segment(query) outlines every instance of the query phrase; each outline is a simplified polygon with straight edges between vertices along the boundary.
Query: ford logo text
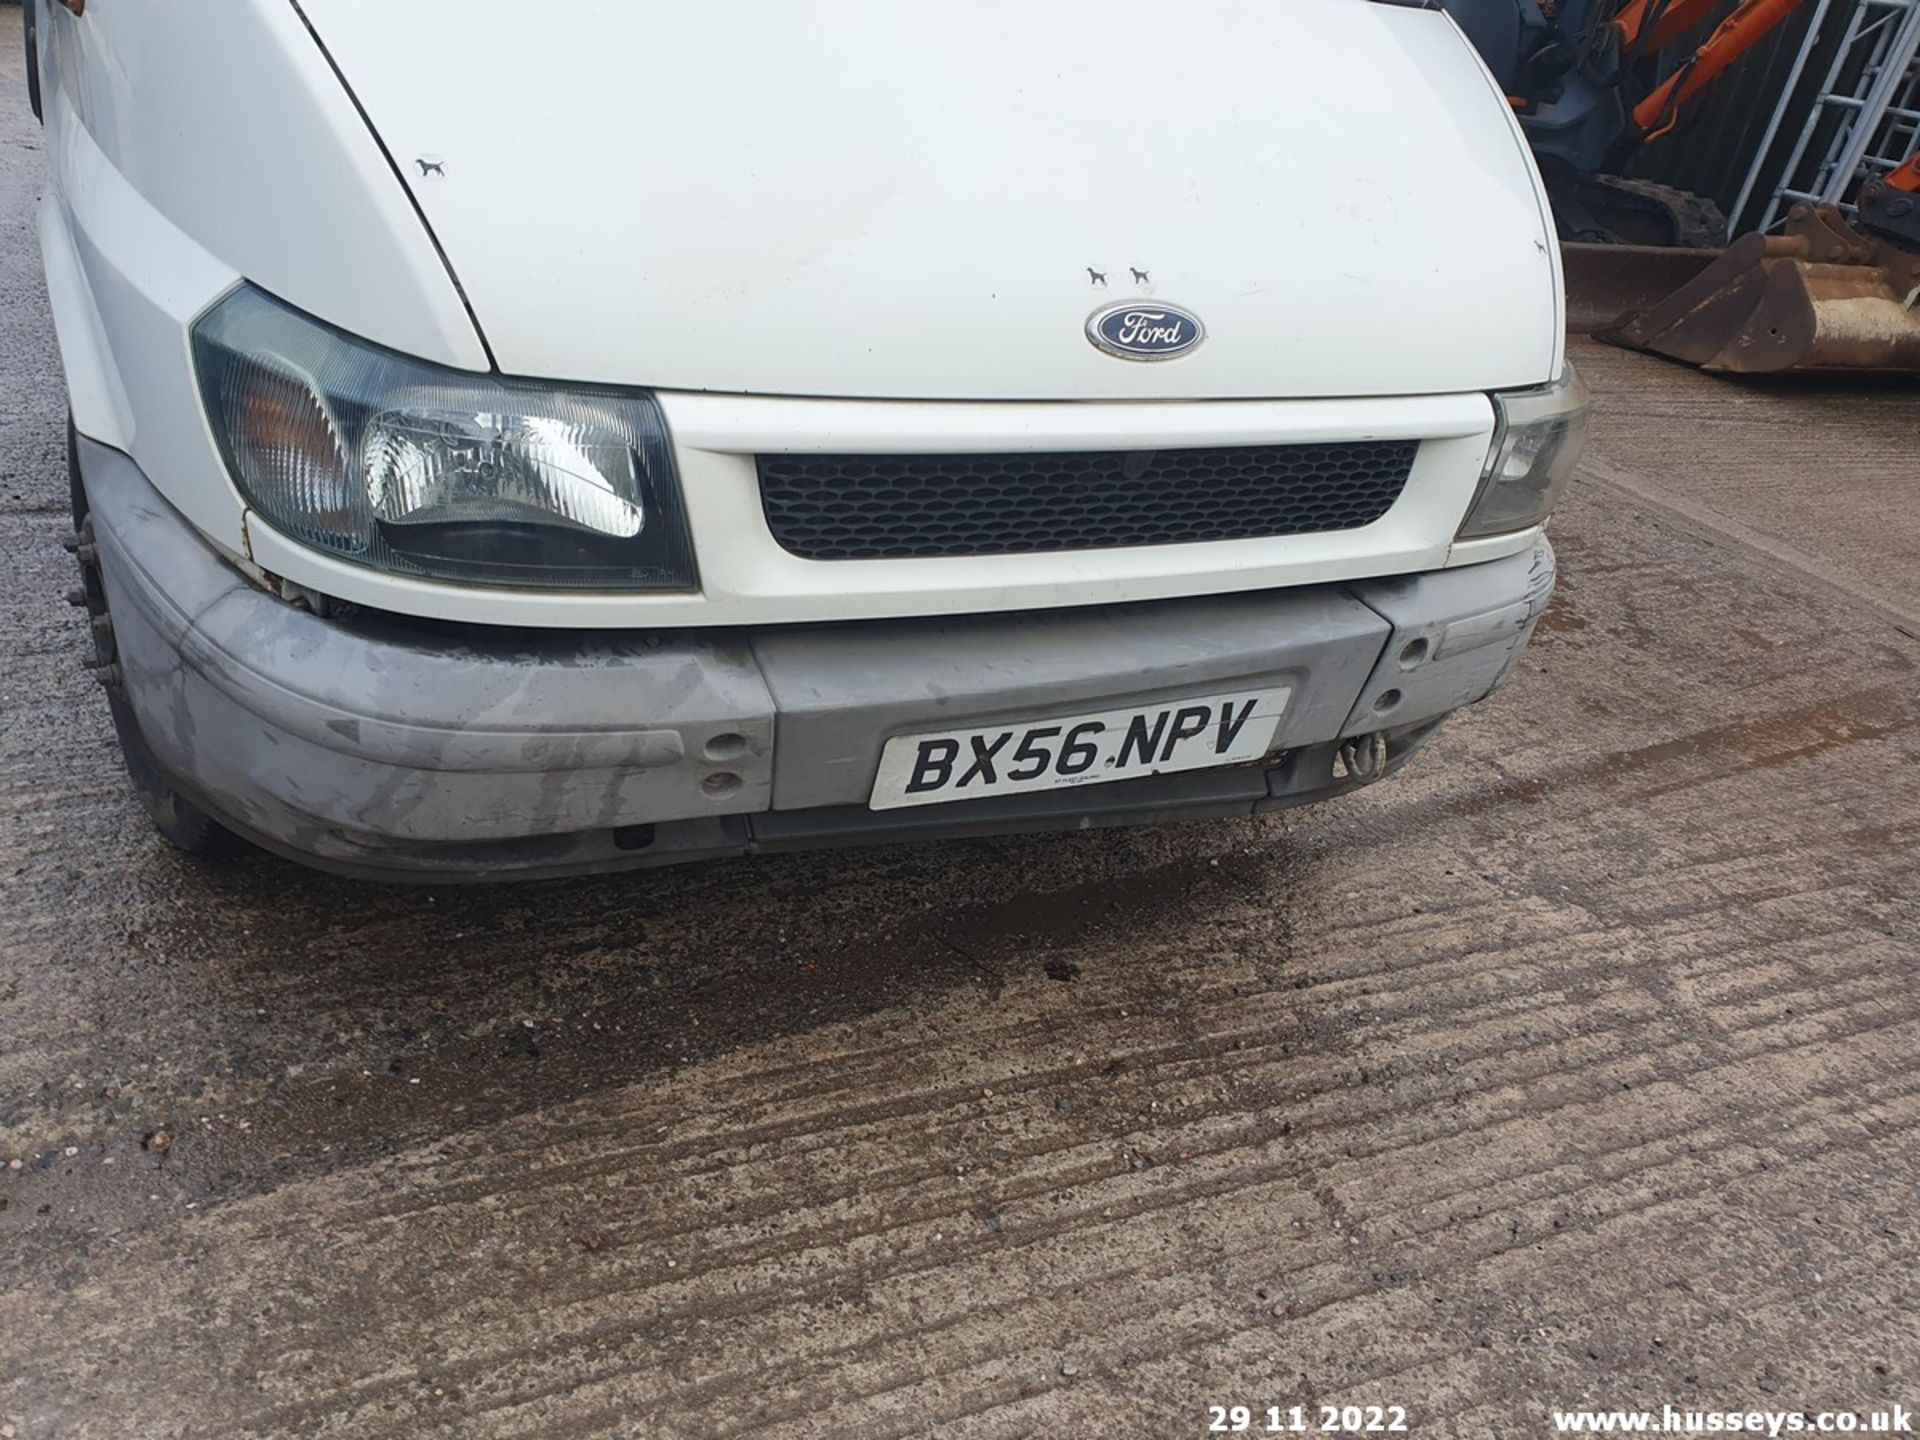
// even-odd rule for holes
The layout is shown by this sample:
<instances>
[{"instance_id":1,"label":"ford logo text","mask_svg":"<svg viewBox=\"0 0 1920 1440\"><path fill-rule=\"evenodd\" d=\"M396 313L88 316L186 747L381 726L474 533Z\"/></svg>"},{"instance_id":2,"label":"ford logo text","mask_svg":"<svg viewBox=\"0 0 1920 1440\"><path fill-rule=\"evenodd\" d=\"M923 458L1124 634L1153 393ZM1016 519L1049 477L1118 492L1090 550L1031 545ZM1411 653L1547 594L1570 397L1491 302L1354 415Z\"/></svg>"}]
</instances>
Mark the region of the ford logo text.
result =
<instances>
[{"instance_id":1,"label":"ford logo text","mask_svg":"<svg viewBox=\"0 0 1920 1440\"><path fill-rule=\"evenodd\" d=\"M1198 317L1180 307L1161 303L1126 302L1101 308L1088 320L1087 335L1094 345L1109 354L1124 359L1153 361L1170 359L1193 350L1205 337L1205 330Z\"/></svg>"}]
</instances>

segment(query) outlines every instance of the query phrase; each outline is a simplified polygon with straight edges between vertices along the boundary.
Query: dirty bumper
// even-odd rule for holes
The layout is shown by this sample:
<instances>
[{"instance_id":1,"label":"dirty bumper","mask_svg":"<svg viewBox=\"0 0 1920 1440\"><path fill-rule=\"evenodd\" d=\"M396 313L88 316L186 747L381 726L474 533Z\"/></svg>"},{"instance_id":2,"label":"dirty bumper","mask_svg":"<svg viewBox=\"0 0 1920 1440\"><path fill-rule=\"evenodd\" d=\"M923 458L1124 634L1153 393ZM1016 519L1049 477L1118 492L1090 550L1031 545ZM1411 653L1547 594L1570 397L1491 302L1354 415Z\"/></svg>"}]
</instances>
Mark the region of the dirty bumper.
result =
<instances>
[{"instance_id":1,"label":"dirty bumper","mask_svg":"<svg viewBox=\"0 0 1920 1440\"><path fill-rule=\"evenodd\" d=\"M1361 783L1341 757L1344 742L1384 734L1388 769L1408 758L1447 714L1488 694L1509 674L1553 588L1553 555L1546 542L1507 560L1401 579L1065 611L764 629L756 632L505 632L408 625L381 618L322 619L260 591L205 545L122 453L82 441L82 467L104 557L123 684L151 747L178 786L242 835L313 865L372 877L453 880L574 873L814 845L1242 815L1322 798ZM1265 756L1236 766L901 809L868 808L883 750L891 738L1131 710L1150 712L1207 696L1286 692L1286 701Z\"/></svg>"}]
</instances>

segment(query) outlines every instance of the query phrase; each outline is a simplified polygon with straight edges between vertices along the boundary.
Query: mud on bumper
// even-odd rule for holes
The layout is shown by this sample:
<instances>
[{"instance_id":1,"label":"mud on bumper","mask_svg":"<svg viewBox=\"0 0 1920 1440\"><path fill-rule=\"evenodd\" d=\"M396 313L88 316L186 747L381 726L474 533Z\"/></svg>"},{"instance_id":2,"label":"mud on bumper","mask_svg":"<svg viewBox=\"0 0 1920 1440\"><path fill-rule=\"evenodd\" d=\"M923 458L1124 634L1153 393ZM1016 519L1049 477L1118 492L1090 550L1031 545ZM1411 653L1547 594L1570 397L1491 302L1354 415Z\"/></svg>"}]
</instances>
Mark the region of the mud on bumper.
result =
<instances>
[{"instance_id":1,"label":"mud on bumper","mask_svg":"<svg viewBox=\"0 0 1920 1440\"><path fill-rule=\"evenodd\" d=\"M773 849L1246 815L1323 798L1359 784L1337 763L1343 740L1384 732L1392 767L1412 755L1447 714L1488 694L1510 673L1552 591L1555 563L1548 543L1502 561L1402 578L1064 611L701 632L440 631L381 619L324 620L260 591L209 548L123 453L81 441L81 462L105 567L123 684L155 756L178 786L230 827L267 848L317 866L376 879L472 880L582 873ZM1295 695L1267 763L888 813L865 808L881 750L890 736L1009 719L1042 719L1281 683Z\"/></svg>"}]
</instances>

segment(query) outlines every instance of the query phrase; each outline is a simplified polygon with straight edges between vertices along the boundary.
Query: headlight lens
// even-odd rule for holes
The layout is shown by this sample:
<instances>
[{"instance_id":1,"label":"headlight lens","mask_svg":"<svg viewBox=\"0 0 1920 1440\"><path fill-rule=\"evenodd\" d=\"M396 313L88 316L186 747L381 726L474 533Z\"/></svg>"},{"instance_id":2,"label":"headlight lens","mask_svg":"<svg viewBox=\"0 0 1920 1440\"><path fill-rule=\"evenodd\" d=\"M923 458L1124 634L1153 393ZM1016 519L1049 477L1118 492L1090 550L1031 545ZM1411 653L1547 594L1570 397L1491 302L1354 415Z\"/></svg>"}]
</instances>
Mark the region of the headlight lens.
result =
<instances>
[{"instance_id":1,"label":"headlight lens","mask_svg":"<svg viewBox=\"0 0 1920 1440\"><path fill-rule=\"evenodd\" d=\"M391 572L479 584L574 588L687 589L695 578L668 438L657 405L647 394L558 388L442 369L374 348L243 286L194 326L193 349L202 398L229 470L250 506L288 537L351 561Z\"/></svg>"},{"instance_id":2,"label":"headlight lens","mask_svg":"<svg viewBox=\"0 0 1920 1440\"><path fill-rule=\"evenodd\" d=\"M1588 395L1583 382L1570 365L1557 383L1539 389L1495 394L1496 430L1481 488L1459 533L1460 538L1477 538L1531 528L1548 518L1584 450L1588 428Z\"/></svg>"}]
</instances>

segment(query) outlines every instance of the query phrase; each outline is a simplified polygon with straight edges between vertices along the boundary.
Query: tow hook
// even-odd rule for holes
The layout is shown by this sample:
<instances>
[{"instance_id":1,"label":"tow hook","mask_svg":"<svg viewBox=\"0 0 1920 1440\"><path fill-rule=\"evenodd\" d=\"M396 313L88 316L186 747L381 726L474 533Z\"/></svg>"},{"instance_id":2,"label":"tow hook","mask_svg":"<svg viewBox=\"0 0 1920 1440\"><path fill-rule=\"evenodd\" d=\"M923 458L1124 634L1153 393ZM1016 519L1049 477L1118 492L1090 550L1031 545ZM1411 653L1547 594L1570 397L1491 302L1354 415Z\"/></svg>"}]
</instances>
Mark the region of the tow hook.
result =
<instances>
[{"instance_id":1,"label":"tow hook","mask_svg":"<svg viewBox=\"0 0 1920 1440\"><path fill-rule=\"evenodd\" d=\"M1388 760L1387 736L1383 731L1346 740L1339 749L1339 757L1349 778L1361 786L1370 785L1386 777Z\"/></svg>"}]
</instances>

